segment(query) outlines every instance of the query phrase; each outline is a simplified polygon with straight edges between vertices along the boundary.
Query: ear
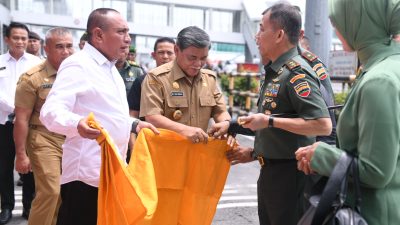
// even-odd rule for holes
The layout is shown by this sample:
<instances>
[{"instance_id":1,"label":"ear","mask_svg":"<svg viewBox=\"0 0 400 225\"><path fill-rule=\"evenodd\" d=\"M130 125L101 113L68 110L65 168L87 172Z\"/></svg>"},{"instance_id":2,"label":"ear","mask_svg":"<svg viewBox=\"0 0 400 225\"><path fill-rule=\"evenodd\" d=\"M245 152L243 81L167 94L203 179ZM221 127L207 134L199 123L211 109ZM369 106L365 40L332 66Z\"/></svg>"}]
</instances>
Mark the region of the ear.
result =
<instances>
[{"instance_id":1,"label":"ear","mask_svg":"<svg viewBox=\"0 0 400 225\"><path fill-rule=\"evenodd\" d=\"M4 36L4 40L7 45L10 45L10 42L9 44L10 40L7 36Z\"/></svg>"},{"instance_id":2,"label":"ear","mask_svg":"<svg viewBox=\"0 0 400 225\"><path fill-rule=\"evenodd\" d=\"M179 47L175 44L174 49L175 55L179 55L178 54L180 51Z\"/></svg>"},{"instance_id":3,"label":"ear","mask_svg":"<svg viewBox=\"0 0 400 225\"><path fill-rule=\"evenodd\" d=\"M156 56L156 52L152 52L151 55L153 59L157 58L154 56Z\"/></svg>"},{"instance_id":4,"label":"ear","mask_svg":"<svg viewBox=\"0 0 400 225\"><path fill-rule=\"evenodd\" d=\"M278 33L275 35L277 35L276 38L276 43L278 43L282 42L285 37L285 31L283 29L279 29Z\"/></svg>"},{"instance_id":5,"label":"ear","mask_svg":"<svg viewBox=\"0 0 400 225\"><path fill-rule=\"evenodd\" d=\"M101 28L97 27L93 29L92 31L93 37L93 39L95 42L99 42L98 43L103 41L104 34Z\"/></svg>"},{"instance_id":6,"label":"ear","mask_svg":"<svg viewBox=\"0 0 400 225\"><path fill-rule=\"evenodd\" d=\"M43 45L45 46L43 47L45 51L46 55L48 55L50 49L48 48L51 48L47 45Z\"/></svg>"}]
</instances>

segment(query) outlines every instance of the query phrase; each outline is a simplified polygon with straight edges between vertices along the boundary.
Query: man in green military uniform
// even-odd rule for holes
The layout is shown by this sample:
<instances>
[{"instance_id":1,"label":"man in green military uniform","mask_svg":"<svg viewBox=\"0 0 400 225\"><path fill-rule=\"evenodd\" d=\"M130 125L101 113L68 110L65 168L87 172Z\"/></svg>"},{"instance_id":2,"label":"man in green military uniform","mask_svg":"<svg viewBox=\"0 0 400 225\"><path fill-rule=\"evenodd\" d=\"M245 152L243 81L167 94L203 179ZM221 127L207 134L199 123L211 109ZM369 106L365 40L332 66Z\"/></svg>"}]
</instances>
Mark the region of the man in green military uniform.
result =
<instances>
[{"instance_id":1,"label":"man in green military uniform","mask_svg":"<svg viewBox=\"0 0 400 225\"><path fill-rule=\"evenodd\" d=\"M126 88L126 93L128 94L130 90L135 79L139 77L144 75L144 71L143 70L135 61L128 60L128 56L132 51L136 52L136 51L133 45L129 48L129 52L119 59L117 61L115 65L122 77Z\"/></svg>"},{"instance_id":2,"label":"man in green military uniform","mask_svg":"<svg viewBox=\"0 0 400 225\"><path fill-rule=\"evenodd\" d=\"M261 167L258 183L258 212L261 225L292 225L296 224L301 215L303 196L304 180L305 176L297 170L297 164L294 152L301 146L305 146L309 143L315 143L315 135L327 135L331 133L332 125L327 108L320 91L320 82L318 77L306 61L298 52L297 45L300 35L301 17L297 8L288 4L283 3L274 5L264 11L259 31L256 36L257 42L265 68L265 75L260 92L258 103L258 113L245 117L239 117L239 122L246 128L256 130L255 137L254 149L240 146L227 153L227 157L233 164L248 162L258 159ZM213 126L212 131L219 131L219 127Z\"/></svg>"},{"instance_id":3,"label":"man in green military uniform","mask_svg":"<svg viewBox=\"0 0 400 225\"><path fill-rule=\"evenodd\" d=\"M40 111L56 78L57 70L64 59L73 54L73 48L72 35L66 28L53 28L48 31L46 35L44 48L46 52L47 58L44 62L34 67L20 77L15 96L15 118L14 137L16 149L16 170L21 173L26 173L32 170L34 174L35 185L36 189L36 195L32 203L28 225L40 224L45 225L52 225L56 224L59 205L61 204L60 191L61 161L62 153L62 146L65 136L51 132L45 128L39 119Z\"/></svg>"}]
</instances>

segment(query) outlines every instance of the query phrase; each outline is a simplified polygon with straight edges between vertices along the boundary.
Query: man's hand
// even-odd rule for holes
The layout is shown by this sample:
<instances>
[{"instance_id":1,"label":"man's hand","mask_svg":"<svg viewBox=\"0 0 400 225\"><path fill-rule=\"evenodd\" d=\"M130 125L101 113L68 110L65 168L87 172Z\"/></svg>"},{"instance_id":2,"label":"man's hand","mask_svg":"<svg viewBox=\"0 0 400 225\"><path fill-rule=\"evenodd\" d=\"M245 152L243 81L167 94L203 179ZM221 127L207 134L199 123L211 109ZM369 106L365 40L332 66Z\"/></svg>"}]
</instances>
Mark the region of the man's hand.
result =
<instances>
[{"instance_id":1,"label":"man's hand","mask_svg":"<svg viewBox=\"0 0 400 225\"><path fill-rule=\"evenodd\" d=\"M26 174L32 171L30 161L27 155L25 153L21 155L16 155L15 168L17 172L22 174Z\"/></svg>"},{"instance_id":2,"label":"man's hand","mask_svg":"<svg viewBox=\"0 0 400 225\"><path fill-rule=\"evenodd\" d=\"M240 163L245 163L250 162L254 160L251 156L252 149L248 147L245 147L238 145L231 150L226 153L226 156L230 163L233 165Z\"/></svg>"},{"instance_id":3,"label":"man's hand","mask_svg":"<svg viewBox=\"0 0 400 225\"><path fill-rule=\"evenodd\" d=\"M230 125L230 122L228 121L223 121L214 124L209 128L208 133L209 134L215 138L220 138L227 133L228 129Z\"/></svg>"},{"instance_id":4,"label":"man's hand","mask_svg":"<svg viewBox=\"0 0 400 225\"><path fill-rule=\"evenodd\" d=\"M137 126L136 129L137 134L139 133L141 129L146 128L147 128L151 129L154 133L158 135L159 133L160 135L160 133L156 127L152 124L144 121L140 121Z\"/></svg>"},{"instance_id":5,"label":"man's hand","mask_svg":"<svg viewBox=\"0 0 400 225\"><path fill-rule=\"evenodd\" d=\"M87 118L84 118L80 120L77 127L78 133L79 133L81 137L91 139L95 139L100 135L100 131L96 129L89 127L88 123Z\"/></svg>"},{"instance_id":6,"label":"man's hand","mask_svg":"<svg viewBox=\"0 0 400 225\"><path fill-rule=\"evenodd\" d=\"M186 138L194 143L201 143L199 142L207 143L208 141L208 136L201 128L195 127L187 126L185 130L180 134L186 137Z\"/></svg>"},{"instance_id":7,"label":"man's hand","mask_svg":"<svg viewBox=\"0 0 400 225\"><path fill-rule=\"evenodd\" d=\"M238 124L243 126L244 128L248 128L254 131L257 130L259 130L268 127L268 124L269 116L266 115L261 113L257 113L249 116L239 117L238 120Z\"/></svg>"}]
</instances>

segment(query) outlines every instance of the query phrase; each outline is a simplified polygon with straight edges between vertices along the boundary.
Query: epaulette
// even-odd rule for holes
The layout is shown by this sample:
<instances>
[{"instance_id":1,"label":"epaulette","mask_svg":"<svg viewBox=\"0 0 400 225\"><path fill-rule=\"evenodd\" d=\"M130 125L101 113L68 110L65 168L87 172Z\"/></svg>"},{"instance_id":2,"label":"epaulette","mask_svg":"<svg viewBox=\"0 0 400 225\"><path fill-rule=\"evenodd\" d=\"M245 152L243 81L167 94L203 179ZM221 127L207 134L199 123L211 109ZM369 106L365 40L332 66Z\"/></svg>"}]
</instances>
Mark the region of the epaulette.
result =
<instances>
[{"instance_id":1,"label":"epaulette","mask_svg":"<svg viewBox=\"0 0 400 225\"><path fill-rule=\"evenodd\" d=\"M201 69L201 73L207 74L212 76L217 77L217 75L215 71L207 69Z\"/></svg>"},{"instance_id":2,"label":"epaulette","mask_svg":"<svg viewBox=\"0 0 400 225\"><path fill-rule=\"evenodd\" d=\"M289 70L292 70L298 67L300 67L300 64L292 59L291 59L285 63L286 67L288 67Z\"/></svg>"},{"instance_id":3,"label":"epaulette","mask_svg":"<svg viewBox=\"0 0 400 225\"><path fill-rule=\"evenodd\" d=\"M130 66L139 67L140 69L140 65L134 61L127 60L127 61Z\"/></svg>"},{"instance_id":4,"label":"epaulette","mask_svg":"<svg viewBox=\"0 0 400 225\"><path fill-rule=\"evenodd\" d=\"M42 63L32 68L25 73L27 76L30 76L38 72L39 72L44 69L45 65L46 64Z\"/></svg>"},{"instance_id":5,"label":"epaulette","mask_svg":"<svg viewBox=\"0 0 400 225\"><path fill-rule=\"evenodd\" d=\"M170 63L165 63L167 64L164 64L151 70L149 73L154 74L152 75L158 76L162 74L164 74L171 71L172 68Z\"/></svg>"},{"instance_id":6,"label":"epaulette","mask_svg":"<svg viewBox=\"0 0 400 225\"><path fill-rule=\"evenodd\" d=\"M318 57L314 54L308 51L304 50L301 55L303 58L310 62L314 62Z\"/></svg>"}]
</instances>

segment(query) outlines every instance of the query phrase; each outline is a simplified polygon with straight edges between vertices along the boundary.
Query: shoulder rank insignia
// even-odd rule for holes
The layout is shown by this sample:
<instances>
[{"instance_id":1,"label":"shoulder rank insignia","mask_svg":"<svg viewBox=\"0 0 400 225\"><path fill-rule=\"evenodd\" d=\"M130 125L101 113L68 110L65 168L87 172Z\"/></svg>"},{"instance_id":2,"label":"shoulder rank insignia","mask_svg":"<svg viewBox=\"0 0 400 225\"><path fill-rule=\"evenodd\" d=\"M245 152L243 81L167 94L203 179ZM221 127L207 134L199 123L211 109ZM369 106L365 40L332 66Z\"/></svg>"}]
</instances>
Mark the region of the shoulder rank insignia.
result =
<instances>
[{"instance_id":1,"label":"shoulder rank insignia","mask_svg":"<svg viewBox=\"0 0 400 225\"><path fill-rule=\"evenodd\" d=\"M298 80L304 78L305 78L305 74L299 74L297 75L296 75L292 78L290 79L290 83L292 83L292 84Z\"/></svg>"},{"instance_id":2,"label":"shoulder rank insignia","mask_svg":"<svg viewBox=\"0 0 400 225\"><path fill-rule=\"evenodd\" d=\"M300 66L300 64L293 60L289 60L285 65L287 66L289 70L294 70L292 69L296 68Z\"/></svg>"},{"instance_id":3,"label":"shoulder rank insignia","mask_svg":"<svg viewBox=\"0 0 400 225\"><path fill-rule=\"evenodd\" d=\"M308 97L311 92L311 89L307 81L304 81L300 83L295 86L294 85L294 90L295 90L298 96L303 97Z\"/></svg>"},{"instance_id":4,"label":"shoulder rank insignia","mask_svg":"<svg viewBox=\"0 0 400 225\"><path fill-rule=\"evenodd\" d=\"M311 62L315 61L317 58L317 56L312 53L308 51L303 51L301 55L307 60Z\"/></svg>"}]
</instances>

